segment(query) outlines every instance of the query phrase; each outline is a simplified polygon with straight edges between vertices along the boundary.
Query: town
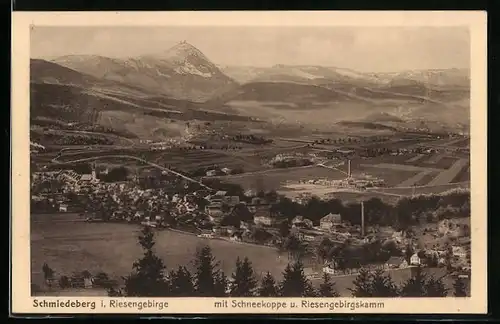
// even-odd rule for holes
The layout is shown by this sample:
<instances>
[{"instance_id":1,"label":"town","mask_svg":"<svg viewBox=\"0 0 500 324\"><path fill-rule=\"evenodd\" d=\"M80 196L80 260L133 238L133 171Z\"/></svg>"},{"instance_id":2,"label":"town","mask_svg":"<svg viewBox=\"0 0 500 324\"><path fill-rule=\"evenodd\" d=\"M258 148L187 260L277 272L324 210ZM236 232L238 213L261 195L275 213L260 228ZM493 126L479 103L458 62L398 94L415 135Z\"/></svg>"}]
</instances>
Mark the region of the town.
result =
<instances>
[{"instance_id":1,"label":"town","mask_svg":"<svg viewBox=\"0 0 500 324\"><path fill-rule=\"evenodd\" d=\"M199 183L186 181L174 174L159 170L155 174L147 173L146 177L133 176L127 181L111 182L106 177L117 170L97 170L93 163L88 174L79 174L71 170L33 172L31 208L39 213L55 213L80 215L78 220L93 223L124 223L133 226L147 226L159 231L176 231L191 234L203 240L224 240L236 244L260 245L275 248L278 253L287 253L290 260L299 259L304 260L307 277L317 281L323 273L333 276L355 275L360 268L379 269L395 271L418 266L445 269L445 274L470 278L470 232L469 225L460 220L470 218L470 200L468 191L455 190L433 197L429 196L407 197L394 207L385 204L379 199L374 198L355 204L343 205L342 201L336 200L323 201L316 197L295 201L273 192L246 192L239 186L213 182L214 188L209 188ZM394 217L394 210L412 202L413 198L414 205ZM426 200L439 200L440 206L426 206ZM404 220L402 214L421 213L413 219ZM430 238L428 243L422 243L422 237Z\"/></svg>"},{"instance_id":2,"label":"town","mask_svg":"<svg viewBox=\"0 0 500 324\"><path fill-rule=\"evenodd\" d=\"M272 45L252 53L253 44L241 53L251 66L229 66L220 54L236 58L240 55L223 36L217 46L210 46L204 31L191 34L200 48L167 29L159 34L174 38L158 42L157 53L145 45L117 44L119 53L134 48L138 53L126 58L111 57L96 48L91 56L66 48L54 57L30 57L30 245L32 295L94 294L143 297L162 296L207 297L230 296L277 296L272 287L281 286L279 296L436 297L470 295L471 265L471 194L470 72L468 66L414 69L414 62L394 73L392 62L381 68L393 46L380 46L381 56L363 54L355 67L351 56L339 51L328 52L323 63L315 45L297 47L290 37L287 51ZM235 291L235 282L244 277L270 289L263 292ZM57 29L32 36L34 46L56 39ZM103 293L92 288L110 280L116 282ZM294 64L287 62L299 52L314 49ZM405 285L418 281L422 289L403 292ZM269 28L274 44L281 44L282 37ZM374 284L367 292L358 291L365 280ZM328 279L335 283L336 294L326 288ZM268 66L259 66L267 56L274 57ZM235 33L235 40L254 41ZM322 43L331 43L330 35Z\"/></svg>"}]
</instances>

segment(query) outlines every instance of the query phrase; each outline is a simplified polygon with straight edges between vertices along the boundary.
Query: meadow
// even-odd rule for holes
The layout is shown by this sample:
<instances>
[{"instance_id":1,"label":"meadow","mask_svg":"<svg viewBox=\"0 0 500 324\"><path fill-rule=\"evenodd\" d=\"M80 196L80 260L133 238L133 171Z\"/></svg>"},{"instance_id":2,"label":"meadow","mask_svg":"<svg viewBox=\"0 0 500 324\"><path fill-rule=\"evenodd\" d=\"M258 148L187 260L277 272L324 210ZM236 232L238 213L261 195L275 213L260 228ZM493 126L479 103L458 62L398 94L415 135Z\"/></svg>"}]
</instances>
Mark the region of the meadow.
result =
<instances>
[{"instance_id":1,"label":"meadow","mask_svg":"<svg viewBox=\"0 0 500 324\"><path fill-rule=\"evenodd\" d=\"M245 189L280 190L289 181L296 182L303 180L320 179L337 180L345 178L345 174L339 171L327 168L316 166L305 166L307 167L302 167L278 169L272 169L260 172L225 177L221 177L222 181L241 185ZM259 186L262 188L255 188L255 186Z\"/></svg>"},{"instance_id":2,"label":"meadow","mask_svg":"<svg viewBox=\"0 0 500 324\"><path fill-rule=\"evenodd\" d=\"M43 280L42 266L44 262L56 271L56 275L68 275L85 270L95 273L103 271L115 278L129 274L132 270L132 263L142 256L142 251L137 242L137 235L140 227L127 224L89 223L74 221L79 216L68 214L52 215L31 215L31 267L32 283L42 286ZM157 232L155 251L164 261L168 269L175 269L182 264L193 270L192 261L198 248L204 245L208 245L212 248L214 255L220 262L221 269L228 275L232 273L237 257L248 257L252 262L259 277L269 271L278 279L287 263L286 254L278 258L278 253L274 248L199 238L193 235L166 230Z\"/></svg>"},{"instance_id":3,"label":"meadow","mask_svg":"<svg viewBox=\"0 0 500 324\"><path fill-rule=\"evenodd\" d=\"M79 221L78 216L70 214L31 215L31 282L39 286L43 285L42 265L46 262L56 273L56 277L86 270L92 273L105 272L113 278L118 279L129 274L132 270L132 263L142 256L142 251L137 242L139 227L126 224L87 223ZM236 258L248 257L252 261L258 280L268 271L279 281L282 277L282 273L288 261L286 253L279 256L276 249L267 247L235 243L219 240L209 240L197 237L193 235L164 230L156 232L156 244L154 248L158 256L162 258L168 270L175 269L181 265L186 265L191 272L194 268L192 262L197 249L202 246L207 245L211 247L215 257L220 263L220 267L228 277L234 270ZM337 276L333 278L337 289L342 296L350 296L349 290L356 275ZM411 269L391 270L389 273L395 282L399 284L410 277ZM429 273L443 275L442 269L426 269ZM448 288L452 288L452 281L446 276L445 283ZM317 286L321 283L319 279L312 279L313 284ZM60 295L56 291L51 294ZM85 294L90 295L90 291Z\"/></svg>"}]
</instances>

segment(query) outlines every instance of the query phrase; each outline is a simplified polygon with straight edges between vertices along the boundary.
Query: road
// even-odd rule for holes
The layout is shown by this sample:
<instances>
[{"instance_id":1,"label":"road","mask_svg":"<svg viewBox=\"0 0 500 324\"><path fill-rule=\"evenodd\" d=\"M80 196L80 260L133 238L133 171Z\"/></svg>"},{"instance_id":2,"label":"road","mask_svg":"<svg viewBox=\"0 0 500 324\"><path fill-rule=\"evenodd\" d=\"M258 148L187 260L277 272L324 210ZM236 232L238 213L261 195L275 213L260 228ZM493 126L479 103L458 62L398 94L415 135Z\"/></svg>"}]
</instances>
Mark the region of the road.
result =
<instances>
[{"instance_id":1,"label":"road","mask_svg":"<svg viewBox=\"0 0 500 324\"><path fill-rule=\"evenodd\" d=\"M325 165L326 164L320 163L316 165L324 168L330 169L341 172L342 173L346 175L346 176L350 175L348 173L344 171L334 167Z\"/></svg>"},{"instance_id":2,"label":"road","mask_svg":"<svg viewBox=\"0 0 500 324\"><path fill-rule=\"evenodd\" d=\"M105 156L98 156L80 159L62 162L58 161L56 157L52 161L53 163L62 164L78 163L83 162L92 161L100 159L113 158L129 159L141 162L156 168L160 170L165 171L180 177L194 183L196 183L205 188L210 190L214 189L207 186L201 182L186 176L182 174L152 162L142 159L138 157L127 155L107 155Z\"/></svg>"}]
</instances>

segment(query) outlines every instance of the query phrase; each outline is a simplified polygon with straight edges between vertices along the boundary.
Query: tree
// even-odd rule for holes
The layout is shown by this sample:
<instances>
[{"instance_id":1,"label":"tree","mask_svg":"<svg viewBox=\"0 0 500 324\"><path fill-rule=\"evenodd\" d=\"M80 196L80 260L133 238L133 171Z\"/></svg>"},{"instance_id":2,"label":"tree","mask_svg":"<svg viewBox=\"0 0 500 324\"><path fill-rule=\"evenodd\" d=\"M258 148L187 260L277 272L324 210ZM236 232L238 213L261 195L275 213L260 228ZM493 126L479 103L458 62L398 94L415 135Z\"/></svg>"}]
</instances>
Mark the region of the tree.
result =
<instances>
[{"instance_id":1,"label":"tree","mask_svg":"<svg viewBox=\"0 0 500 324\"><path fill-rule=\"evenodd\" d=\"M467 290L465 282L461 279L462 278L457 277L453 285L454 291L454 296L457 297L467 297Z\"/></svg>"},{"instance_id":2,"label":"tree","mask_svg":"<svg viewBox=\"0 0 500 324\"><path fill-rule=\"evenodd\" d=\"M125 283L124 294L129 297L164 297L169 296L168 287L168 283L165 277L165 270L166 268L162 260L154 254L153 249L155 244L154 235L150 227L145 226L142 230L138 237L139 243L144 250L144 254L142 258L134 262L133 267L134 272L125 278Z\"/></svg>"},{"instance_id":3,"label":"tree","mask_svg":"<svg viewBox=\"0 0 500 324\"><path fill-rule=\"evenodd\" d=\"M112 283L108 275L104 272L99 272L94 276L93 281L94 285L98 286L99 287L107 288L107 289L111 288L112 284Z\"/></svg>"},{"instance_id":4,"label":"tree","mask_svg":"<svg viewBox=\"0 0 500 324\"><path fill-rule=\"evenodd\" d=\"M170 291L172 296L176 296L189 297L194 295L195 289L194 291L193 279L191 274L186 267L181 266L175 271L171 271L169 276L170 278Z\"/></svg>"},{"instance_id":5,"label":"tree","mask_svg":"<svg viewBox=\"0 0 500 324\"><path fill-rule=\"evenodd\" d=\"M242 262L239 256L236 261L236 269L232 276L231 295L233 297L249 297L254 295L254 292L257 286L257 282L255 278L254 271L251 263L247 257L244 258Z\"/></svg>"},{"instance_id":6,"label":"tree","mask_svg":"<svg viewBox=\"0 0 500 324\"><path fill-rule=\"evenodd\" d=\"M371 297L372 292L371 281L371 276L368 270L364 268L361 268L358 273L357 277L356 278L353 282L353 288L349 288L348 290L351 291L353 297Z\"/></svg>"},{"instance_id":7,"label":"tree","mask_svg":"<svg viewBox=\"0 0 500 324\"><path fill-rule=\"evenodd\" d=\"M263 278L260 287L258 291L258 295L261 297L277 297L278 293L275 280L269 271L267 273Z\"/></svg>"},{"instance_id":8,"label":"tree","mask_svg":"<svg viewBox=\"0 0 500 324\"><path fill-rule=\"evenodd\" d=\"M289 221L284 221L279 224L279 228L280 236L283 238L285 238L289 236L290 232L290 226L288 222Z\"/></svg>"},{"instance_id":9,"label":"tree","mask_svg":"<svg viewBox=\"0 0 500 324\"><path fill-rule=\"evenodd\" d=\"M340 296L338 292L336 291L335 287L335 283L332 282L330 277L331 276L324 272L323 277L323 281L320 286L319 289L319 295L322 297L338 297Z\"/></svg>"},{"instance_id":10,"label":"tree","mask_svg":"<svg viewBox=\"0 0 500 324\"><path fill-rule=\"evenodd\" d=\"M407 244L404 255L405 255L405 259L410 265L410 260L412 255L414 254L414 250L411 244Z\"/></svg>"},{"instance_id":11,"label":"tree","mask_svg":"<svg viewBox=\"0 0 500 324\"><path fill-rule=\"evenodd\" d=\"M71 284L68 277L64 275L59 278L59 285L61 289L63 289L71 287Z\"/></svg>"},{"instance_id":12,"label":"tree","mask_svg":"<svg viewBox=\"0 0 500 324\"><path fill-rule=\"evenodd\" d=\"M392 280L390 276L384 274L384 270L377 270L371 274L371 284L370 291L371 297L398 297L398 288Z\"/></svg>"},{"instance_id":13,"label":"tree","mask_svg":"<svg viewBox=\"0 0 500 324\"><path fill-rule=\"evenodd\" d=\"M432 275L427 281L425 285L426 295L426 297L445 297L448 295L448 291L449 291L445 286L442 280L442 278L439 278L435 279Z\"/></svg>"},{"instance_id":14,"label":"tree","mask_svg":"<svg viewBox=\"0 0 500 324\"><path fill-rule=\"evenodd\" d=\"M54 279L54 275L55 271L51 268L49 267L47 263L44 263L42 267L42 270L44 274L44 280L50 288L52 280Z\"/></svg>"},{"instance_id":15,"label":"tree","mask_svg":"<svg viewBox=\"0 0 500 324\"><path fill-rule=\"evenodd\" d=\"M196 272L194 277L195 285L195 290L200 296L211 297L215 297L215 280L218 275L216 268L219 264L215 259L212 254L211 248L209 246L205 246L198 250L196 254L195 264Z\"/></svg>"},{"instance_id":16,"label":"tree","mask_svg":"<svg viewBox=\"0 0 500 324\"><path fill-rule=\"evenodd\" d=\"M415 274L405 282L403 284L401 290L401 296L406 297L426 297L426 289L427 275L419 265L416 269Z\"/></svg>"},{"instance_id":17,"label":"tree","mask_svg":"<svg viewBox=\"0 0 500 324\"><path fill-rule=\"evenodd\" d=\"M288 264L284 271L283 276L283 280L280 285L280 295L283 297L315 297L315 292L310 281L305 276L302 262L299 260L293 263L293 265Z\"/></svg>"},{"instance_id":18,"label":"tree","mask_svg":"<svg viewBox=\"0 0 500 324\"><path fill-rule=\"evenodd\" d=\"M284 245L285 249L289 252L289 258L293 259L294 260L300 260L303 255L305 248L301 241L294 235L291 235L285 240Z\"/></svg>"},{"instance_id":19,"label":"tree","mask_svg":"<svg viewBox=\"0 0 500 324\"><path fill-rule=\"evenodd\" d=\"M317 254L322 263L323 262L326 261L329 257L329 253L332 249L334 246L333 242L328 238L324 237L320 243L317 248Z\"/></svg>"},{"instance_id":20,"label":"tree","mask_svg":"<svg viewBox=\"0 0 500 324\"><path fill-rule=\"evenodd\" d=\"M216 271L214 278L214 296L217 297L223 297L227 296L228 281L226 276L223 271L219 270L220 271Z\"/></svg>"}]
</instances>

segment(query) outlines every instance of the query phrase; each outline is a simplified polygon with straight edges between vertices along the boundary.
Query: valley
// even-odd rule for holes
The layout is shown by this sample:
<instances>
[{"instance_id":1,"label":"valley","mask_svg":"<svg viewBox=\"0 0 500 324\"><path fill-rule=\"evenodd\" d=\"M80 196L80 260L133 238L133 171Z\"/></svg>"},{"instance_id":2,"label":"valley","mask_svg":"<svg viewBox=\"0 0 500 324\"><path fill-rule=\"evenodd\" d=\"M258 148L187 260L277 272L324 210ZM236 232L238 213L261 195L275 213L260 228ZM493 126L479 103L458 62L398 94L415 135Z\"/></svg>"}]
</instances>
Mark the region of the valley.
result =
<instances>
[{"instance_id":1,"label":"valley","mask_svg":"<svg viewBox=\"0 0 500 324\"><path fill-rule=\"evenodd\" d=\"M138 224L156 228L161 256L168 258L169 267L187 264L201 243L208 244L223 261L221 268L229 274L236 256L249 256L254 260L259 279L268 271L279 277L293 254L286 244L296 234L303 247L308 272L328 272L326 260L318 257L317 248L323 238L347 250L370 245L374 236L378 243L391 241L396 247L392 253L399 258L408 245L422 250L433 241L443 250L446 237L434 234L443 218L470 218L470 106L469 70L456 69L401 71L397 73L366 73L338 67L306 65L277 65L265 67L220 66L191 44L183 41L160 52L124 58L74 54L48 59L31 59L30 81L30 150L32 181L32 265L38 269L47 261L67 273L85 269L110 272L114 277L127 274L139 250L134 237ZM335 270L342 292L346 297L359 264ZM382 247L374 244L379 261L363 254L365 266L380 265L390 259ZM423 228L426 223L434 222L424 243L404 233ZM40 270L32 270L32 281L43 286ZM338 224L324 229L324 219L338 217ZM116 244L123 246L116 262L108 260L109 255L120 249ZM104 248L102 236L114 240L110 251ZM365 235L365 201L371 236ZM411 270L397 269L395 276L409 277ZM471 260L461 256L456 269ZM319 279L309 275L317 287Z\"/></svg>"}]
</instances>

